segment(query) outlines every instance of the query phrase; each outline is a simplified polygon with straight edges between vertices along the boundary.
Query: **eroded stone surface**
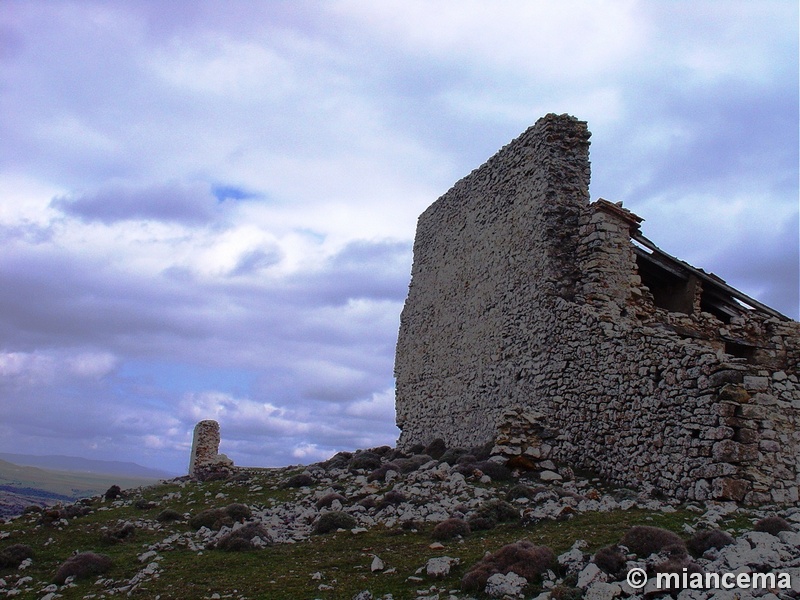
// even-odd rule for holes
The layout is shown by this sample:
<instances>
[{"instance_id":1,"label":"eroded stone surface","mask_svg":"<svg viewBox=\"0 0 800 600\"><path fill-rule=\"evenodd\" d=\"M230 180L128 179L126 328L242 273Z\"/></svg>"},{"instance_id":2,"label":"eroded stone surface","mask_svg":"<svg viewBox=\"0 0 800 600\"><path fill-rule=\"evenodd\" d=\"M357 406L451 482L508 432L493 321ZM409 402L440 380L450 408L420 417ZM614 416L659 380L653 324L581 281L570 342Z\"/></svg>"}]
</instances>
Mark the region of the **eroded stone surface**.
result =
<instances>
[{"instance_id":1,"label":"eroded stone surface","mask_svg":"<svg viewBox=\"0 0 800 600\"><path fill-rule=\"evenodd\" d=\"M455 185L420 216L415 241L411 285L402 315L395 362L397 422L402 431L398 445L403 450L441 437L449 447L473 447L494 441L496 451L517 462L553 460L597 471L621 485L652 488L680 500L732 500L753 503L798 502L800 435L800 325L749 298L751 310L735 299L747 298L715 278L660 251L639 232L641 218L609 201L589 202L589 134L586 124L566 115L548 115Z\"/></svg>"}]
</instances>

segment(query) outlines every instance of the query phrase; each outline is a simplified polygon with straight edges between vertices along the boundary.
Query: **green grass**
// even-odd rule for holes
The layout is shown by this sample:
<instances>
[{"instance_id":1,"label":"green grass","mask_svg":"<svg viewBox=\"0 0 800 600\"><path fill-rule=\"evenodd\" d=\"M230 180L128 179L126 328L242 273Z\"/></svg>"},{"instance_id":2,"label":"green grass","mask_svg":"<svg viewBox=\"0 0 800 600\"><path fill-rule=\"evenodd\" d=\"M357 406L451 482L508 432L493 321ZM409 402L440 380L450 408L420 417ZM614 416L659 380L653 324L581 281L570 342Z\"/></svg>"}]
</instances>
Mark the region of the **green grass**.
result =
<instances>
[{"instance_id":1,"label":"green grass","mask_svg":"<svg viewBox=\"0 0 800 600\"><path fill-rule=\"evenodd\" d=\"M635 524L655 525L681 533L683 525L694 521L698 514L682 509L669 513L635 510L579 514L566 521L545 521L530 525L503 525L489 531L474 532L465 539L444 543L445 549L431 549L433 523L418 531L388 530L380 525L362 533L341 532L312 538L295 544L278 544L262 550L232 553L204 549L201 554L179 546L159 553L160 576L130 593L132 598L193 599L210 598L214 591L224 598L273 599L347 599L367 588L378 598L390 592L396 600L417 597L417 591L435 586L446 591L459 589L462 575L486 553L523 538L552 548L557 554L569 549L578 538L588 541L587 553L619 540L627 528ZM41 598L41 590L50 583L59 565L75 551L93 551L110 555L115 565L102 579L128 580L146 565L136 559L147 547L173 534L191 531L186 521L162 524L156 532L139 528L133 540L114 545L104 545L101 540L104 529L126 520L154 525L157 514L166 507L191 515L209 507L223 507L235 501L265 507L299 498L304 491L277 487L287 473L264 471L246 483L164 484L146 488L124 501L112 503L94 499L92 514L72 519L67 526L37 525L38 515L27 515L0 526L8 536L0 541L0 549L14 543L24 543L35 549L34 563L20 575L33 577L32 590L15 598ZM420 573L421 582L409 581L429 558L448 555L462 561L445 580L435 581ZM58 592L63 598L108 597L94 578ZM393 572L370 573L373 554L379 556ZM142 511L131 505L137 497L156 502L158 507ZM17 570L1 569L0 574L10 585L16 578ZM734 528L746 527L750 522L740 518L730 523ZM260 491L250 491L254 485L262 486ZM321 573L321 579L312 579L313 573ZM319 589L320 584L334 589Z\"/></svg>"}]
</instances>

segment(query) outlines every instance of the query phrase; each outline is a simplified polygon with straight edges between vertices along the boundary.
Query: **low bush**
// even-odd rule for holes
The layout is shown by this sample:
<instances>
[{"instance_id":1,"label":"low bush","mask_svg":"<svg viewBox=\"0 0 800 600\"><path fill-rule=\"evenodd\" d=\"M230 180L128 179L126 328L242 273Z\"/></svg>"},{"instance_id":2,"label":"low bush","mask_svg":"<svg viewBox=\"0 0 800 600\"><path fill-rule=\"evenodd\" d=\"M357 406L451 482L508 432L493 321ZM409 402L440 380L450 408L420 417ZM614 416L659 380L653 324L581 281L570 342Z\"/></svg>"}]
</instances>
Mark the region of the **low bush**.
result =
<instances>
[{"instance_id":1,"label":"low bush","mask_svg":"<svg viewBox=\"0 0 800 600\"><path fill-rule=\"evenodd\" d=\"M613 576L620 574L626 567L626 558L618 545L613 545L602 548L595 553L593 561L602 571Z\"/></svg>"},{"instance_id":2,"label":"low bush","mask_svg":"<svg viewBox=\"0 0 800 600\"><path fill-rule=\"evenodd\" d=\"M511 470L504 465L500 463L492 461L482 461L475 464L475 468L481 471L484 475L488 475L493 481L508 481L513 478Z\"/></svg>"},{"instance_id":3,"label":"low bush","mask_svg":"<svg viewBox=\"0 0 800 600\"><path fill-rule=\"evenodd\" d=\"M240 503L234 503L227 506L224 510L228 517L229 517L234 521L243 522L250 518L252 515L251 509L247 505Z\"/></svg>"},{"instance_id":4,"label":"low bush","mask_svg":"<svg viewBox=\"0 0 800 600\"><path fill-rule=\"evenodd\" d=\"M439 460L442 456L447 450L444 440L440 438L437 438L432 441L424 448L423 453L428 455L435 460Z\"/></svg>"},{"instance_id":5,"label":"low bush","mask_svg":"<svg viewBox=\"0 0 800 600\"><path fill-rule=\"evenodd\" d=\"M107 500L111 500L119 498L123 496L120 486L116 485L112 485L104 494L104 498Z\"/></svg>"},{"instance_id":6,"label":"low bush","mask_svg":"<svg viewBox=\"0 0 800 600\"><path fill-rule=\"evenodd\" d=\"M471 531L468 523L462 519L456 518L450 518L437 524L432 533L433 540L441 541L445 541L453 539L457 537L464 537L470 534Z\"/></svg>"},{"instance_id":7,"label":"low bush","mask_svg":"<svg viewBox=\"0 0 800 600\"><path fill-rule=\"evenodd\" d=\"M101 542L108 545L117 544L131 540L134 536L135 538L136 528L133 523L126 522L116 527L108 530L101 535Z\"/></svg>"},{"instance_id":8,"label":"low bush","mask_svg":"<svg viewBox=\"0 0 800 600\"><path fill-rule=\"evenodd\" d=\"M314 484L315 482L314 478L309 475L305 473L301 473L293 476L286 480L283 484L283 488L297 488L310 486Z\"/></svg>"},{"instance_id":9,"label":"low bush","mask_svg":"<svg viewBox=\"0 0 800 600\"><path fill-rule=\"evenodd\" d=\"M487 519L495 524L499 523L519 521L520 515L518 509L508 502L500 500L491 500L481 505L476 514L477 517L481 517Z\"/></svg>"},{"instance_id":10,"label":"low bush","mask_svg":"<svg viewBox=\"0 0 800 600\"><path fill-rule=\"evenodd\" d=\"M364 470L372 471L380 467L382 461L380 456L373 452L367 451L363 451L355 454L350 461L348 467L351 471Z\"/></svg>"},{"instance_id":11,"label":"low bush","mask_svg":"<svg viewBox=\"0 0 800 600\"><path fill-rule=\"evenodd\" d=\"M156 521L164 523L165 522L171 522L181 520L183 517L183 515L177 511L173 509L168 508L161 511L156 517Z\"/></svg>"},{"instance_id":12,"label":"low bush","mask_svg":"<svg viewBox=\"0 0 800 600\"><path fill-rule=\"evenodd\" d=\"M217 541L214 547L217 549L230 552L251 550L261 548L272 543L272 539L267 529L259 523L248 523L243 526L236 529L225 535Z\"/></svg>"},{"instance_id":13,"label":"low bush","mask_svg":"<svg viewBox=\"0 0 800 600\"><path fill-rule=\"evenodd\" d=\"M203 527L213 530L218 530L223 526L230 526L234 522L224 509L216 509L206 509L195 515L189 519L189 526L197 531Z\"/></svg>"},{"instance_id":14,"label":"low bush","mask_svg":"<svg viewBox=\"0 0 800 600\"><path fill-rule=\"evenodd\" d=\"M649 526L634 526L627 531L620 543L640 558L646 558L652 554L667 551L673 556L686 555L687 551L683 541L677 534L665 529Z\"/></svg>"},{"instance_id":15,"label":"low bush","mask_svg":"<svg viewBox=\"0 0 800 600\"><path fill-rule=\"evenodd\" d=\"M318 499L315 505L317 509L330 508L334 501L338 500L340 503L344 504L347 500L344 496L338 493L333 492L325 495Z\"/></svg>"},{"instance_id":16,"label":"low bush","mask_svg":"<svg viewBox=\"0 0 800 600\"><path fill-rule=\"evenodd\" d=\"M485 588L488 578L495 573L507 574L513 572L531 582L555 565L556 559L551 549L545 546L537 546L526 540L504 546L496 552L485 557L471 568L464 576L462 580L462 591L481 591Z\"/></svg>"},{"instance_id":17,"label":"low bush","mask_svg":"<svg viewBox=\"0 0 800 600\"><path fill-rule=\"evenodd\" d=\"M33 558L34 554L30 546L22 544L14 544L0 550L0 568L17 568L25 560L29 558Z\"/></svg>"},{"instance_id":18,"label":"low bush","mask_svg":"<svg viewBox=\"0 0 800 600\"><path fill-rule=\"evenodd\" d=\"M700 557L708 550L712 548L720 549L735 542L732 536L725 532L720 530L700 530L691 536L686 545L693 555Z\"/></svg>"},{"instance_id":19,"label":"low bush","mask_svg":"<svg viewBox=\"0 0 800 600\"><path fill-rule=\"evenodd\" d=\"M384 464L378 468L372 471L367 477L367 482L378 481L384 481L387 473L390 471L395 471L396 473L400 473L401 469L398 465L393 462L389 462Z\"/></svg>"},{"instance_id":20,"label":"low bush","mask_svg":"<svg viewBox=\"0 0 800 600\"><path fill-rule=\"evenodd\" d=\"M73 556L68 559L60 566L55 575L53 581L59 585L63 585L68 578L82 579L102 574L108 571L112 565L112 561L109 556L98 554L91 552L85 552Z\"/></svg>"},{"instance_id":21,"label":"low bush","mask_svg":"<svg viewBox=\"0 0 800 600\"><path fill-rule=\"evenodd\" d=\"M351 529L356 527L357 523L354 517L346 513L337 511L333 511L322 514L313 527L312 534L317 535L325 534L340 529Z\"/></svg>"},{"instance_id":22,"label":"low bush","mask_svg":"<svg viewBox=\"0 0 800 600\"><path fill-rule=\"evenodd\" d=\"M768 533L775 535L782 531L795 531L789 522L782 518L777 516L771 516L762 519L757 522L754 527L755 531Z\"/></svg>"}]
</instances>

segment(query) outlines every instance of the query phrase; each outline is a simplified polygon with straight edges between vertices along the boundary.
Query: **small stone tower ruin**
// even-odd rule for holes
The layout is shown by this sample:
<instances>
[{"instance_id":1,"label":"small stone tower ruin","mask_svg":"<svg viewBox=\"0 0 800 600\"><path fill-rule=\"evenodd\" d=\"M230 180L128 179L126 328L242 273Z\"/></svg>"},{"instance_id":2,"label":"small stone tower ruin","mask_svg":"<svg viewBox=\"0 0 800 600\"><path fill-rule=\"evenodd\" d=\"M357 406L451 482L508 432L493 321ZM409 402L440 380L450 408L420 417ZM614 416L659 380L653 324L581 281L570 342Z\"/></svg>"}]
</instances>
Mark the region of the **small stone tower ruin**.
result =
<instances>
[{"instance_id":1,"label":"small stone tower ruin","mask_svg":"<svg viewBox=\"0 0 800 600\"><path fill-rule=\"evenodd\" d=\"M220 428L218 422L213 420L202 420L195 425L189 468L189 475L195 477L202 476L209 471L226 469L232 467L233 463L226 455L218 453L220 442Z\"/></svg>"},{"instance_id":2,"label":"small stone tower ruin","mask_svg":"<svg viewBox=\"0 0 800 600\"><path fill-rule=\"evenodd\" d=\"M536 460L552 459L595 470L618 484L652 487L679 499L730 499L751 503L798 502L800 483L800 383L800 324L727 285L722 279L668 255L640 233L641 218L618 205L601 199L590 204L589 132L586 123L569 116L549 114L437 199L418 219L409 295L402 313L396 356L396 413L401 449L442 437L449 446L473 447L494 440L497 452Z\"/></svg>"}]
</instances>

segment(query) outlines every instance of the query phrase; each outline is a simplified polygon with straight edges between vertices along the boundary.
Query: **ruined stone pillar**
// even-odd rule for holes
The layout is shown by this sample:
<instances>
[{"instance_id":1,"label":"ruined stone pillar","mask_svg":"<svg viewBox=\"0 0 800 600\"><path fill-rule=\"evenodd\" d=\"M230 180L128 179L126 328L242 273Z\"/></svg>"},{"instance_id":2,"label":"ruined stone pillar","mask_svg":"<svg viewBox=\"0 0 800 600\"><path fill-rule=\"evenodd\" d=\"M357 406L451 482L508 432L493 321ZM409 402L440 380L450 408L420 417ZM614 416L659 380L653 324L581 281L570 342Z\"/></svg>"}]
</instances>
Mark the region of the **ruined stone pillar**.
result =
<instances>
[{"instance_id":1,"label":"ruined stone pillar","mask_svg":"<svg viewBox=\"0 0 800 600\"><path fill-rule=\"evenodd\" d=\"M195 425L189 468L189 476L197 476L201 471L218 467L223 468L233 466L233 462L226 456L218 453L220 442L220 430L218 422L211 420L202 420Z\"/></svg>"}]
</instances>

